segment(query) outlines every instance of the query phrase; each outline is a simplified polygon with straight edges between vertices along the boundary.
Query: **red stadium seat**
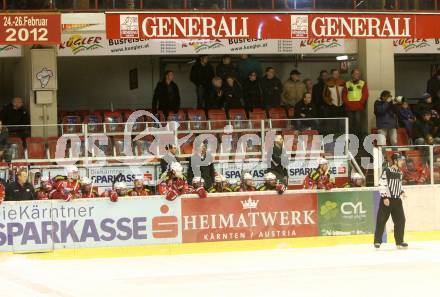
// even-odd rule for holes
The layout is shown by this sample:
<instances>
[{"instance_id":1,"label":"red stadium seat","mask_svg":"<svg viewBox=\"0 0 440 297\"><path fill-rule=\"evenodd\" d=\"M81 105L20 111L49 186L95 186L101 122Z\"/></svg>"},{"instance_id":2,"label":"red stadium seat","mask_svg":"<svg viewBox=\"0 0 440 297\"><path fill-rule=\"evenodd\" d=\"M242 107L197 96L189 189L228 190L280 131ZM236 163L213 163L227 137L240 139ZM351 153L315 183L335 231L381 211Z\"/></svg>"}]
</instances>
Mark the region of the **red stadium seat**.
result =
<instances>
[{"instance_id":1,"label":"red stadium seat","mask_svg":"<svg viewBox=\"0 0 440 297\"><path fill-rule=\"evenodd\" d=\"M205 130L207 129L206 124L206 118L205 111L201 109L194 109L192 110L188 110L187 112L188 116L188 120L191 121L190 125L190 129L193 130Z\"/></svg>"},{"instance_id":2,"label":"red stadium seat","mask_svg":"<svg viewBox=\"0 0 440 297\"><path fill-rule=\"evenodd\" d=\"M172 122L173 121L178 122L180 123L179 130L186 130L187 128L187 124L181 122L187 121L187 115L185 111L181 109L176 113L173 112L169 112L167 119L168 122Z\"/></svg>"},{"instance_id":3,"label":"red stadium seat","mask_svg":"<svg viewBox=\"0 0 440 297\"><path fill-rule=\"evenodd\" d=\"M287 114L288 118L293 119L294 117L294 107L289 107L287 110Z\"/></svg>"},{"instance_id":4,"label":"red stadium seat","mask_svg":"<svg viewBox=\"0 0 440 297\"><path fill-rule=\"evenodd\" d=\"M249 113L249 119L251 119L252 125L252 127L257 129L261 128L261 120L266 120L267 118L266 112L264 109L260 108L255 108L250 112Z\"/></svg>"},{"instance_id":5,"label":"red stadium seat","mask_svg":"<svg viewBox=\"0 0 440 297\"><path fill-rule=\"evenodd\" d=\"M124 131L125 126L123 123L123 118L121 113L117 112L105 112L104 115L104 121L107 133L119 132Z\"/></svg>"},{"instance_id":6,"label":"red stadium seat","mask_svg":"<svg viewBox=\"0 0 440 297\"><path fill-rule=\"evenodd\" d=\"M287 119L286 112L284 108L278 107L280 108L270 108L268 111L269 119L271 119L272 124L272 128L286 128L288 123L285 119Z\"/></svg>"},{"instance_id":7,"label":"red stadium seat","mask_svg":"<svg viewBox=\"0 0 440 297\"><path fill-rule=\"evenodd\" d=\"M228 116L231 121L232 126L236 129L244 129L249 128L249 125L247 121L246 122L247 118L246 111L243 109L232 109L228 110Z\"/></svg>"},{"instance_id":8,"label":"red stadium seat","mask_svg":"<svg viewBox=\"0 0 440 297\"><path fill-rule=\"evenodd\" d=\"M407 130L404 128L398 128L397 131L397 145L400 146L405 146L410 144L409 135L408 137Z\"/></svg>"},{"instance_id":9,"label":"red stadium seat","mask_svg":"<svg viewBox=\"0 0 440 297\"><path fill-rule=\"evenodd\" d=\"M115 155L116 156L126 156L125 152L124 151L125 140L124 136L120 135L122 136L117 135L119 136L114 136L112 141L114 149ZM132 146L131 154L133 157L133 148ZM131 139L130 140L131 142Z\"/></svg>"},{"instance_id":10,"label":"red stadium seat","mask_svg":"<svg viewBox=\"0 0 440 297\"><path fill-rule=\"evenodd\" d=\"M89 133L100 133L103 131L102 120L102 116L98 113L88 113L90 114L84 116L84 123L87 124L87 128Z\"/></svg>"},{"instance_id":11,"label":"red stadium seat","mask_svg":"<svg viewBox=\"0 0 440 297\"><path fill-rule=\"evenodd\" d=\"M46 159L46 152L45 139L43 138L26 138L27 150L28 158L31 159Z\"/></svg>"},{"instance_id":12,"label":"red stadium seat","mask_svg":"<svg viewBox=\"0 0 440 297\"><path fill-rule=\"evenodd\" d=\"M12 154L12 160L23 159L24 157L24 153L23 144L21 139L17 137L10 137L9 136L8 141L10 145L10 149Z\"/></svg>"},{"instance_id":13,"label":"red stadium seat","mask_svg":"<svg viewBox=\"0 0 440 297\"><path fill-rule=\"evenodd\" d=\"M227 123L226 119L226 115L223 109L209 109L208 112L208 118L211 122L211 129L213 130L224 129Z\"/></svg>"},{"instance_id":14,"label":"red stadium seat","mask_svg":"<svg viewBox=\"0 0 440 297\"><path fill-rule=\"evenodd\" d=\"M82 132L82 128L81 123L82 123L81 118L80 116L68 115L67 115L62 118L63 130L63 134L73 134L80 133Z\"/></svg>"}]
</instances>

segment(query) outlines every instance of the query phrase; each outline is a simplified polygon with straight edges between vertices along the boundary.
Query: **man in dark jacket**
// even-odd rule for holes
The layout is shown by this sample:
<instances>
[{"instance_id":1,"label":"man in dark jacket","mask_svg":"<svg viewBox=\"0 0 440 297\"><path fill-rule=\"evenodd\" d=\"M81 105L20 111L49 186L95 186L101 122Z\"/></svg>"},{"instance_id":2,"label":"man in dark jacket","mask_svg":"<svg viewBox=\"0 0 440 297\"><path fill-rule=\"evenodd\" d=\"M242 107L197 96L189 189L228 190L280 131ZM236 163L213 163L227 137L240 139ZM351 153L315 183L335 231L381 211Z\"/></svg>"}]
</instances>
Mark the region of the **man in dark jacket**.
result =
<instances>
[{"instance_id":1,"label":"man in dark jacket","mask_svg":"<svg viewBox=\"0 0 440 297\"><path fill-rule=\"evenodd\" d=\"M259 61L247 54L242 54L241 53L239 62L237 63L238 79L242 85L247 78L250 72L255 71L258 79L261 79L263 75L262 71L262 67Z\"/></svg>"},{"instance_id":2,"label":"man in dark jacket","mask_svg":"<svg viewBox=\"0 0 440 297\"><path fill-rule=\"evenodd\" d=\"M203 55L199 57L197 62L192 66L190 74L190 79L192 83L196 86L197 104L197 108L205 108L206 104L205 103L206 98L207 98L214 74L214 70L213 66L209 63L209 59L207 55Z\"/></svg>"},{"instance_id":3,"label":"man in dark jacket","mask_svg":"<svg viewBox=\"0 0 440 297\"><path fill-rule=\"evenodd\" d=\"M257 78L257 73L253 70L249 75L247 80L245 82L243 88L243 95L245 106L245 107L248 111L253 109L256 108L261 108L263 107L261 86L259 81Z\"/></svg>"},{"instance_id":4,"label":"man in dark jacket","mask_svg":"<svg viewBox=\"0 0 440 297\"><path fill-rule=\"evenodd\" d=\"M281 103L281 95L283 90L283 86L280 80L276 75L275 70L273 67L266 68L266 73L265 77L261 81L261 85L263 100L263 107L268 108L275 107L279 107Z\"/></svg>"},{"instance_id":5,"label":"man in dark jacket","mask_svg":"<svg viewBox=\"0 0 440 297\"><path fill-rule=\"evenodd\" d=\"M23 140L30 135L30 127L29 129L30 122L30 118L29 114L25 108L23 100L19 97L15 97L10 104L5 105L2 110L0 114L0 119L5 126L14 125L21 126L23 127L8 127L9 133L14 134L23 139Z\"/></svg>"},{"instance_id":6,"label":"man in dark jacket","mask_svg":"<svg viewBox=\"0 0 440 297\"><path fill-rule=\"evenodd\" d=\"M174 81L174 75L173 71L169 70L165 74L164 79L158 83L155 89L154 94L152 106L153 113L156 113L157 109L162 110L166 118L168 115L169 111L177 112L180 107L180 99L181 101L179 90L177 85Z\"/></svg>"},{"instance_id":7,"label":"man in dark jacket","mask_svg":"<svg viewBox=\"0 0 440 297\"><path fill-rule=\"evenodd\" d=\"M214 181L215 173L214 165L213 161L213 157L211 153L207 151L207 147L205 143L201 143L196 152L191 156L188 171L188 183L191 184L194 176L199 176L204 179L205 183L205 188L208 189L211 187Z\"/></svg>"},{"instance_id":8,"label":"man in dark jacket","mask_svg":"<svg viewBox=\"0 0 440 297\"><path fill-rule=\"evenodd\" d=\"M230 76L226 79L226 83L223 89L224 101L224 106L225 110L228 110L232 108L241 108L243 107L242 100L243 95L242 90L239 84L235 79L235 78Z\"/></svg>"},{"instance_id":9,"label":"man in dark jacket","mask_svg":"<svg viewBox=\"0 0 440 297\"><path fill-rule=\"evenodd\" d=\"M27 169L23 168L17 170L16 181L8 183L6 187L6 192L5 201L16 201L35 200L36 196L35 191L31 183L28 182L28 174Z\"/></svg>"},{"instance_id":10,"label":"man in dark jacket","mask_svg":"<svg viewBox=\"0 0 440 297\"><path fill-rule=\"evenodd\" d=\"M432 115L437 115L437 117L435 117L436 121L438 119L438 115L436 111L432 100L432 96L428 93L424 93L426 94L423 94L416 106L414 110L417 118L420 120L422 119L424 114L427 110L431 111Z\"/></svg>"},{"instance_id":11,"label":"man in dark jacket","mask_svg":"<svg viewBox=\"0 0 440 297\"><path fill-rule=\"evenodd\" d=\"M384 136L389 142L393 146L397 145L397 119L396 110L395 106L396 102L393 98L390 92L385 90L381 94L380 99L375 101L374 108L374 113L376 117L376 126L378 129L378 133ZM380 145L385 145L385 143L377 143Z\"/></svg>"},{"instance_id":12,"label":"man in dark jacket","mask_svg":"<svg viewBox=\"0 0 440 297\"><path fill-rule=\"evenodd\" d=\"M317 110L320 110L323 100L324 90L326 86L326 83L328 79L328 71L326 70L321 70L318 78L318 82L314 85L313 84L312 95L312 102L317 108Z\"/></svg>"},{"instance_id":13,"label":"man in dark jacket","mask_svg":"<svg viewBox=\"0 0 440 297\"><path fill-rule=\"evenodd\" d=\"M439 110L440 108L440 70L436 70L438 71L428 80L427 85L427 92L431 95L433 99L433 103L436 109Z\"/></svg>"},{"instance_id":14,"label":"man in dark jacket","mask_svg":"<svg viewBox=\"0 0 440 297\"><path fill-rule=\"evenodd\" d=\"M305 93L303 96L303 100L300 101L295 105L294 110L294 117L297 119L302 119L315 118L316 116L316 110L315 106L311 103L312 99L312 97L310 93ZM315 121L311 120L299 120L301 121L297 121L297 127L299 130L310 129L315 129L316 125Z\"/></svg>"},{"instance_id":15,"label":"man in dark jacket","mask_svg":"<svg viewBox=\"0 0 440 297\"><path fill-rule=\"evenodd\" d=\"M8 142L9 133L7 128L2 125L2 121L0 121L0 160L5 160L5 162L10 163L11 161L11 157L10 146Z\"/></svg>"},{"instance_id":16,"label":"man in dark jacket","mask_svg":"<svg viewBox=\"0 0 440 297\"><path fill-rule=\"evenodd\" d=\"M423 145L427 144L431 145L440 143L440 138L435 134L439 134L435 130L434 124L431 119L431 110L425 110L422 114L422 118L416 121L413 127L412 132L412 137L416 145Z\"/></svg>"},{"instance_id":17,"label":"man in dark jacket","mask_svg":"<svg viewBox=\"0 0 440 297\"><path fill-rule=\"evenodd\" d=\"M216 75L222 79L225 83L227 77L230 76L237 77L237 72L235 67L232 63L232 61L230 55L224 55L222 58L222 62L216 66Z\"/></svg>"},{"instance_id":18,"label":"man in dark jacket","mask_svg":"<svg viewBox=\"0 0 440 297\"><path fill-rule=\"evenodd\" d=\"M281 135L277 135L275 138L274 144L272 152L271 163L269 171L273 173L278 181L286 185L287 185L287 181L288 177L287 170L289 160L283 148L283 138Z\"/></svg>"},{"instance_id":19,"label":"man in dark jacket","mask_svg":"<svg viewBox=\"0 0 440 297\"><path fill-rule=\"evenodd\" d=\"M167 153L166 151L166 153L160 161L161 171L161 175L169 170L170 165L174 162L177 162L176 155L177 151L177 147L171 144L170 144L166 146Z\"/></svg>"}]
</instances>

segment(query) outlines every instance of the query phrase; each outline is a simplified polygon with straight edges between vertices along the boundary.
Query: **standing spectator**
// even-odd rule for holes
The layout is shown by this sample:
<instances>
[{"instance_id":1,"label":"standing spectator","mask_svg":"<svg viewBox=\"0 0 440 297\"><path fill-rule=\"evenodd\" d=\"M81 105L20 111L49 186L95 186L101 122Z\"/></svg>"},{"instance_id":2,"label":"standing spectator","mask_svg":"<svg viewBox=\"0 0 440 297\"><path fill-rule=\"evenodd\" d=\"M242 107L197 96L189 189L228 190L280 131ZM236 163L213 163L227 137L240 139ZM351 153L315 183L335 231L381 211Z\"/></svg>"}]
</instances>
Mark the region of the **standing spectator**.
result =
<instances>
[{"instance_id":1,"label":"standing spectator","mask_svg":"<svg viewBox=\"0 0 440 297\"><path fill-rule=\"evenodd\" d=\"M25 108L23 100L19 97L14 97L12 102L4 106L0 114L0 119L5 126L17 126L15 127L7 127L10 134L16 135L24 141L30 134L30 118L29 114Z\"/></svg>"},{"instance_id":2,"label":"standing spectator","mask_svg":"<svg viewBox=\"0 0 440 297\"><path fill-rule=\"evenodd\" d=\"M438 114L434 107L434 105L432 102L432 97L429 93L424 93L415 107L415 113L418 119L422 119L423 115L424 115L425 111L429 110L434 118L438 118Z\"/></svg>"},{"instance_id":3,"label":"standing spectator","mask_svg":"<svg viewBox=\"0 0 440 297\"><path fill-rule=\"evenodd\" d=\"M289 161L286 153L283 147L283 143L284 141L282 135L276 135L274 142L273 151L272 149L271 165L269 171L275 175L277 180L283 184L287 185L287 176L288 178L287 169L288 163Z\"/></svg>"},{"instance_id":4,"label":"standing spectator","mask_svg":"<svg viewBox=\"0 0 440 297\"><path fill-rule=\"evenodd\" d=\"M268 108L275 107L279 107L281 102L281 96L283 87L280 79L276 75L275 68L271 67L266 68L266 73L265 77L261 81L261 85L263 101L263 107Z\"/></svg>"},{"instance_id":5,"label":"standing spectator","mask_svg":"<svg viewBox=\"0 0 440 297\"><path fill-rule=\"evenodd\" d=\"M294 110L294 117L298 119L302 119L315 118L316 116L316 107L311 103L312 101L312 97L310 93L306 92L303 96L303 100L300 101L295 105ZM299 130L310 129L314 129L315 125L314 121L306 121L300 120L302 121L298 121L298 128Z\"/></svg>"},{"instance_id":6,"label":"standing spectator","mask_svg":"<svg viewBox=\"0 0 440 297\"><path fill-rule=\"evenodd\" d=\"M222 78L221 78L217 76L212 79L212 84L208 98L206 102L206 109L217 108L222 108L224 104L224 99L223 82Z\"/></svg>"},{"instance_id":7,"label":"standing spectator","mask_svg":"<svg viewBox=\"0 0 440 297\"><path fill-rule=\"evenodd\" d=\"M240 61L237 63L238 79L242 84L247 78L249 74L254 70L257 74L257 79L261 79L263 75L262 71L262 67L259 61L247 54L241 54L240 57Z\"/></svg>"},{"instance_id":8,"label":"standing spectator","mask_svg":"<svg viewBox=\"0 0 440 297\"><path fill-rule=\"evenodd\" d=\"M9 149L10 147L9 143L8 142L9 133L7 128L3 126L1 120L0 122L0 160L4 160L5 162L10 163L12 157Z\"/></svg>"},{"instance_id":9,"label":"standing spectator","mask_svg":"<svg viewBox=\"0 0 440 297\"><path fill-rule=\"evenodd\" d=\"M296 69L291 71L289 79L283 84L282 103L287 107L294 107L296 103L302 100L304 93L306 93L306 85L302 82L300 77L301 73Z\"/></svg>"},{"instance_id":10,"label":"standing spectator","mask_svg":"<svg viewBox=\"0 0 440 297\"><path fill-rule=\"evenodd\" d=\"M326 83L328 79L328 74L327 70L321 70L318 78L318 82L314 85L313 84L312 97L312 103L316 106L318 111L320 110L323 102L323 98L324 90Z\"/></svg>"},{"instance_id":11,"label":"standing spectator","mask_svg":"<svg viewBox=\"0 0 440 297\"><path fill-rule=\"evenodd\" d=\"M237 77L237 72L235 67L232 62L231 56L229 55L224 55L222 58L222 62L216 66L216 75L222 79L225 83L227 76L232 76Z\"/></svg>"},{"instance_id":12,"label":"standing spectator","mask_svg":"<svg viewBox=\"0 0 440 297\"><path fill-rule=\"evenodd\" d=\"M36 196L35 191L31 183L28 182L28 173L26 168L20 168L17 172L16 177L16 181L11 182L7 184L6 188L6 192L5 201L19 201L32 200L36 200Z\"/></svg>"},{"instance_id":13,"label":"standing spectator","mask_svg":"<svg viewBox=\"0 0 440 297\"><path fill-rule=\"evenodd\" d=\"M415 145L422 145L426 144L430 145L435 144L440 144L440 138L436 134L434 124L431 119L431 111L427 110L423 114L422 119L416 121L413 127L412 131L412 135Z\"/></svg>"},{"instance_id":14,"label":"standing spectator","mask_svg":"<svg viewBox=\"0 0 440 297\"><path fill-rule=\"evenodd\" d=\"M209 57L206 55L202 55L194 65L191 69L190 75L190 79L196 87L197 101L197 108L202 109L200 108L205 108L205 101L208 95L211 84L214 77L214 70L213 66L209 62Z\"/></svg>"},{"instance_id":15,"label":"standing spectator","mask_svg":"<svg viewBox=\"0 0 440 297\"><path fill-rule=\"evenodd\" d=\"M196 150L192 156L191 155L188 171L188 182L191 184L194 177L198 176L204 179L204 184L206 189L210 189L214 181L215 173L212 153L207 150L207 146L205 143L201 143L198 147L195 148Z\"/></svg>"},{"instance_id":16,"label":"standing spectator","mask_svg":"<svg viewBox=\"0 0 440 297\"><path fill-rule=\"evenodd\" d=\"M262 96L262 91L261 87L260 82L257 78L257 73L253 70L249 75L247 80L245 82L243 88L243 95L245 106L247 110L251 110L255 108L259 108L263 107Z\"/></svg>"},{"instance_id":17,"label":"standing spectator","mask_svg":"<svg viewBox=\"0 0 440 297\"><path fill-rule=\"evenodd\" d=\"M403 99L402 104L402 106L399 111L399 119L402 124L405 128L409 136L410 134L411 136L411 131L414 123L416 119L408 103L405 99Z\"/></svg>"},{"instance_id":18,"label":"standing spectator","mask_svg":"<svg viewBox=\"0 0 440 297\"><path fill-rule=\"evenodd\" d=\"M176 158L177 151L177 147L171 144L170 144L165 147L166 151L166 154L161 158L160 163L161 171L161 175L165 173L169 170L169 167L172 163L177 162L178 162Z\"/></svg>"},{"instance_id":19,"label":"standing spectator","mask_svg":"<svg viewBox=\"0 0 440 297\"><path fill-rule=\"evenodd\" d=\"M234 108L239 108L243 107L242 100L243 95L241 87L234 77L230 76L226 78L226 84L223 89L224 95L224 106L225 110L228 110Z\"/></svg>"},{"instance_id":20,"label":"standing spectator","mask_svg":"<svg viewBox=\"0 0 440 297\"><path fill-rule=\"evenodd\" d=\"M428 80L427 85L427 92L432 96L434 105L438 111L440 108L440 70L436 70L438 71Z\"/></svg>"},{"instance_id":21,"label":"standing spectator","mask_svg":"<svg viewBox=\"0 0 440 297\"><path fill-rule=\"evenodd\" d=\"M345 87L345 82L340 77L340 72L336 69L331 69L331 76L329 80L327 80L324 90L323 97L324 101L329 105L334 107L335 113L338 116L344 116L345 113L344 110L342 98L342 94Z\"/></svg>"},{"instance_id":22,"label":"standing spectator","mask_svg":"<svg viewBox=\"0 0 440 297\"><path fill-rule=\"evenodd\" d=\"M360 136L362 136L362 113L364 112L366 103L368 99L368 88L366 82L360 79L361 73L359 69L354 69L351 73L351 80L346 82L346 86L344 89L342 97L349 120L350 129L350 133Z\"/></svg>"},{"instance_id":23,"label":"standing spectator","mask_svg":"<svg viewBox=\"0 0 440 297\"><path fill-rule=\"evenodd\" d=\"M306 92L310 93L311 95L313 91L313 81L311 79L307 78L303 80L304 85L305 83L306 88Z\"/></svg>"},{"instance_id":24,"label":"standing spectator","mask_svg":"<svg viewBox=\"0 0 440 297\"><path fill-rule=\"evenodd\" d=\"M174 72L170 70L167 70L164 77L160 82L157 83L154 93L152 107L153 113L156 113L158 109L163 111L165 118L168 116L169 111L177 112L180 107L180 102L181 100L179 90L177 85L174 81Z\"/></svg>"},{"instance_id":25,"label":"standing spectator","mask_svg":"<svg viewBox=\"0 0 440 297\"><path fill-rule=\"evenodd\" d=\"M393 146L397 145L397 122L395 106L396 102L392 100L392 96L390 92L385 90L380 94L380 99L375 101L374 108L374 113L376 117L376 126L378 129L378 133L386 137L389 142ZM382 143L378 145L385 145L385 143Z\"/></svg>"}]
</instances>

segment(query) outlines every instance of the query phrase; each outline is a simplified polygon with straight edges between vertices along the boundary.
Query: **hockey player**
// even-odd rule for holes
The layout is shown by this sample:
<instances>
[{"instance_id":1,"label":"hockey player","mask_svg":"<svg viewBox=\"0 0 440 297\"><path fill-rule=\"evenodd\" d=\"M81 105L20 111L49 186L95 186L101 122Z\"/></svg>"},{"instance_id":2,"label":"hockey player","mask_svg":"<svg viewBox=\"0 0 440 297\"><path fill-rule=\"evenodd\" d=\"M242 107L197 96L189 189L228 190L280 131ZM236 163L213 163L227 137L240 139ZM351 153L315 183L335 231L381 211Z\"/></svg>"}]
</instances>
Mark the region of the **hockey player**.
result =
<instances>
[{"instance_id":1,"label":"hockey player","mask_svg":"<svg viewBox=\"0 0 440 297\"><path fill-rule=\"evenodd\" d=\"M2 183L0 183L0 205L5 199L5 195L6 197L5 193L6 193L4 184Z\"/></svg>"},{"instance_id":2,"label":"hockey player","mask_svg":"<svg viewBox=\"0 0 440 297\"><path fill-rule=\"evenodd\" d=\"M214 179L214 183L211 188L208 189L208 193L215 193L232 192L232 189L229 187L228 182L227 182L225 177L219 174L217 175L216 175Z\"/></svg>"},{"instance_id":3,"label":"hockey player","mask_svg":"<svg viewBox=\"0 0 440 297\"><path fill-rule=\"evenodd\" d=\"M128 188L125 182L117 182L113 184L113 189L109 190L106 191L101 194L101 197L106 197L110 198L110 201L115 202L117 202L120 196L121 197L127 197L128 195Z\"/></svg>"},{"instance_id":4,"label":"hockey player","mask_svg":"<svg viewBox=\"0 0 440 297\"><path fill-rule=\"evenodd\" d=\"M40 178L40 185L38 189L36 190L36 194L37 200L48 200L50 195L53 190L53 188L52 181L46 176L44 176Z\"/></svg>"},{"instance_id":5,"label":"hockey player","mask_svg":"<svg viewBox=\"0 0 440 297\"><path fill-rule=\"evenodd\" d=\"M204 186L204 179L198 176L193 178L192 185L190 188L190 193L195 194L196 194L202 199L207 198L207 192Z\"/></svg>"},{"instance_id":6,"label":"hockey player","mask_svg":"<svg viewBox=\"0 0 440 297\"><path fill-rule=\"evenodd\" d=\"M286 191L287 187L284 184L277 182L276 177L272 172L269 172L265 174L264 179L264 184L257 190L262 191L269 191L273 190L277 191L277 193L281 195L282 194Z\"/></svg>"},{"instance_id":7,"label":"hockey player","mask_svg":"<svg viewBox=\"0 0 440 297\"><path fill-rule=\"evenodd\" d=\"M242 192L256 191L257 190L254 184L252 175L249 173L244 173L242 177L242 179L241 186L239 191Z\"/></svg>"},{"instance_id":8,"label":"hockey player","mask_svg":"<svg viewBox=\"0 0 440 297\"><path fill-rule=\"evenodd\" d=\"M136 175L134 181L134 188L130 190L129 191L129 196L147 196L151 195L151 194L150 190L145 187L144 182L144 176L142 175Z\"/></svg>"},{"instance_id":9,"label":"hockey player","mask_svg":"<svg viewBox=\"0 0 440 297\"><path fill-rule=\"evenodd\" d=\"M303 185L304 189L323 189L330 190L335 186L331 181L329 171L328 160L324 158L318 158L318 168L314 169L308 174L304 180Z\"/></svg>"},{"instance_id":10,"label":"hockey player","mask_svg":"<svg viewBox=\"0 0 440 297\"><path fill-rule=\"evenodd\" d=\"M54 191L52 191L49 197L51 199L61 199L67 201L69 201L75 198L82 198L81 191L81 185L79 181L80 176L79 175L79 171L76 166L72 165L65 168L66 176L60 176L62 175L57 176L53 179L53 183Z\"/></svg>"},{"instance_id":11,"label":"hockey player","mask_svg":"<svg viewBox=\"0 0 440 297\"><path fill-rule=\"evenodd\" d=\"M351 187L364 187L365 185L365 178L360 174L356 172L353 172L351 176Z\"/></svg>"},{"instance_id":12,"label":"hockey player","mask_svg":"<svg viewBox=\"0 0 440 297\"><path fill-rule=\"evenodd\" d=\"M81 190L82 198L95 198L100 197L99 193L97 188L93 186L93 183L91 179L87 177L82 177L81 180Z\"/></svg>"},{"instance_id":13,"label":"hockey player","mask_svg":"<svg viewBox=\"0 0 440 297\"><path fill-rule=\"evenodd\" d=\"M173 201L178 198L178 196L185 194L189 192L189 187L186 179L183 173L183 169L181 164L177 162L173 162L170 166L169 170L163 174L162 174L161 178L161 182L158 187L158 191L160 195L165 195L166 199L170 201Z\"/></svg>"},{"instance_id":14,"label":"hockey player","mask_svg":"<svg viewBox=\"0 0 440 297\"><path fill-rule=\"evenodd\" d=\"M230 179L229 182L229 188L231 191L232 192L239 192L241 187L241 183L240 180L236 179Z\"/></svg>"}]
</instances>

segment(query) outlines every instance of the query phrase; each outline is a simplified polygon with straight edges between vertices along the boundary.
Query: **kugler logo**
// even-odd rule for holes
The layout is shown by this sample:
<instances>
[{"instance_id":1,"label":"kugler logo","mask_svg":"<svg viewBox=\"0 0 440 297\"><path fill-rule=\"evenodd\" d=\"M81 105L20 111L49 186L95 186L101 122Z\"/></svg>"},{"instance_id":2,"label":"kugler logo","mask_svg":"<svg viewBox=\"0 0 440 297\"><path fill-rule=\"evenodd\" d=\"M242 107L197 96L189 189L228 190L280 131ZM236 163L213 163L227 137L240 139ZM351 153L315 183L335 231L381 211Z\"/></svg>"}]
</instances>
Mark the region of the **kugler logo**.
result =
<instances>
[{"instance_id":1,"label":"kugler logo","mask_svg":"<svg viewBox=\"0 0 440 297\"><path fill-rule=\"evenodd\" d=\"M72 35L69 39L68 41L63 42L59 45L59 49L71 48L73 54L75 55L81 52L86 51L91 51L104 47L101 45L102 39L102 37L96 36L91 36L85 37L81 35Z\"/></svg>"},{"instance_id":2,"label":"kugler logo","mask_svg":"<svg viewBox=\"0 0 440 297\"><path fill-rule=\"evenodd\" d=\"M319 52L319 51L331 48L341 47L342 45L343 44L339 43L337 39L309 39L305 40L301 40L300 47L311 47L314 52Z\"/></svg>"},{"instance_id":3,"label":"kugler logo","mask_svg":"<svg viewBox=\"0 0 440 297\"><path fill-rule=\"evenodd\" d=\"M195 51L197 53L201 52L202 51L210 50L222 47L226 47L225 46L219 39L214 39L216 40L198 41L194 41L183 43L182 44L182 48L192 47Z\"/></svg>"},{"instance_id":4,"label":"kugler logo","mask_svg":"<svg viewBox=\"0 0 440 297\"><path fill-rule=\"evenodd\" d=\"M3 46L0 46L0 52L7 52L13 50L18 49L18 47L13 45L7 45Z\"/></svg>"},{"instance_id":5,"label":"kugler logo","mask_svg":"<svg viewBox=\"0 0 440 297\"><path fill-rule=\"evenodd\" d=\"M402 47L402 48L405 52L409 52L414 50L431 46L431 45L428 40L424 39L405 38L407 39L402 39L394 40L393 43L395 47Z\"/></svg>"}]
</instances>

